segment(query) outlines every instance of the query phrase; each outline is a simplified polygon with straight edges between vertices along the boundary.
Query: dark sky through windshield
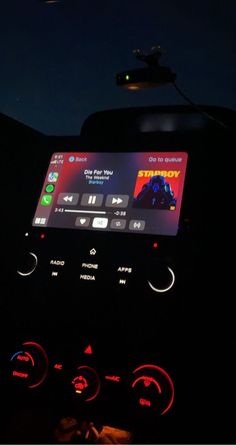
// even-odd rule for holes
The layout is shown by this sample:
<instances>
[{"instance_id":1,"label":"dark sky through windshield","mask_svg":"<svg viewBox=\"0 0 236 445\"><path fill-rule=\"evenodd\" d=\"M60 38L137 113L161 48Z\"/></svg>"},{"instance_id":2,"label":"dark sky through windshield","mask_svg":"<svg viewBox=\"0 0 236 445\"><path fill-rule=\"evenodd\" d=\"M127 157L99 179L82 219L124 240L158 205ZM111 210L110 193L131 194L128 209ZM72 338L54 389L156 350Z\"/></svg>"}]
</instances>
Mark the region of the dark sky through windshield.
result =
<instances>
[{"instance_id":1,"label":"dark sky through windshield","mask_svg":"<svg viewBox=\"0 0 236 445\"><path fill-rule=\"evenodd\" d=\"M168 53L162 57L162 64L169 66L177 73L178 85L197 103L226 106L236 109L236 91L234 82L236 77L236 30L235 26L236 14L236 0L199 0L195 2L184 0L146 0L142 2L131 0L65 0L58 3L47 4L41 0L6 0L0 4L0 52L1 56L0 85L0 111L46 133L53 134L78 134L85 117L96 111L106 109L133 106L184 103L172 86L168 87L131 92L115 87L115 73L128 69L143 66L132 56L132 50L138 48L148 51L153 45L160 44Z\"/></svg>"}]
</instances>

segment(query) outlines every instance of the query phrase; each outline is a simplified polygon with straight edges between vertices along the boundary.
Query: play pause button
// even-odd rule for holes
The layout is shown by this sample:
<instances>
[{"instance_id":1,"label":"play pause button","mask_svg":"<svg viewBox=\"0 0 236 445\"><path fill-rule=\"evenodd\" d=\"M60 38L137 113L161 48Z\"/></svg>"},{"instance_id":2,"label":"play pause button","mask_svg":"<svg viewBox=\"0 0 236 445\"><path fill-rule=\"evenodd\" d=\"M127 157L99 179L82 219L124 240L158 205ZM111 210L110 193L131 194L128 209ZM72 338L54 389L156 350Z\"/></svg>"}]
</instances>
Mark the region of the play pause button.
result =
<instances>
[{"instance_id":1,"label":"play pause button","mask_svg":"<svg viewBox=\"0 0 236 445\"><path fill-rule=\"evenodd\" d=\"M125 208L128 206L129 196L130 195L108 195L106 199L105 205L106 207L121 208Z\"/></svg>"}]
</instances>

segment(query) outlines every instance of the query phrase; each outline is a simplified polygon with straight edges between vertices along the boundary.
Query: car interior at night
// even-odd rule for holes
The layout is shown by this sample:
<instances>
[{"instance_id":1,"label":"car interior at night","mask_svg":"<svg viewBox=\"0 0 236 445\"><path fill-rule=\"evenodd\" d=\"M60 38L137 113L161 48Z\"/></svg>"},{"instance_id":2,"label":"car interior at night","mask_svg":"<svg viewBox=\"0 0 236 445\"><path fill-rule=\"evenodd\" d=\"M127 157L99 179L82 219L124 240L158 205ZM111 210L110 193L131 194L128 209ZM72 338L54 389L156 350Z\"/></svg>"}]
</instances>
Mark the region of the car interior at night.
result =
<instances>
[{"instance_id":1,"label":"car interior at night","mask_svg":"<svg viewBox=\"0 0 236 445\"><path fill-rule=\"evenodd\" d=\"M124 108L102 111L89 115L82 126L80 134L73 136L51 136L45 135L5 115L0 114L3 202L1 298L1 348L0 363L1 413L1 443L234 443L235 437L235 348L232 293L229 288L229 266L226 254L228 239L232 234L229 212L233 212L233 190L227 177L231 162L226 155L235 140L236 111L220 107L202 107L202 113L190 106L177 105Z\"/></svg>"}]
</instances>

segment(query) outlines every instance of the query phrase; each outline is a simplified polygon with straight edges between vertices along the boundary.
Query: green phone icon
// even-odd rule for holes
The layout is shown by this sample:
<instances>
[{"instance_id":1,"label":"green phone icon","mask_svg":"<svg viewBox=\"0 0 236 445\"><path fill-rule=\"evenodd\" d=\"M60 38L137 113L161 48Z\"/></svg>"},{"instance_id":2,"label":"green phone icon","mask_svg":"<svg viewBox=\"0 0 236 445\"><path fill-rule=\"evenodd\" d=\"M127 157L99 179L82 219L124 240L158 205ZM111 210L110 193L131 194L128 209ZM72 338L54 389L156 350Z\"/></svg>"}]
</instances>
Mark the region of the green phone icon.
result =
<instances>
[{"instance_id":1,"label":"green phone icon","mask_svg":"<svg viewBox=\"0 0 236 445\"><path fill-rule=\"evenodd\" d=\"M43 195L41 201L41 205L44 206L49 206L51 204L52 200L52 196L50 195Z\"/></svg>"}]
</instances>

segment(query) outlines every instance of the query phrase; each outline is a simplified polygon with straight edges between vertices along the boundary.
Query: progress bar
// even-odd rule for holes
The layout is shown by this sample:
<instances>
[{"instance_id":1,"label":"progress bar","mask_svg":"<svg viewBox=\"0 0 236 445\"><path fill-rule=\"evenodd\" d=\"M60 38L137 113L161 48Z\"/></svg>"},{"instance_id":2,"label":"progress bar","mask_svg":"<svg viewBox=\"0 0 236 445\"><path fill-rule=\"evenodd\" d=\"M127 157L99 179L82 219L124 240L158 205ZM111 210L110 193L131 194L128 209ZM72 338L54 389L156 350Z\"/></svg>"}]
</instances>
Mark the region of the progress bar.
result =
<instances>
[{"instance_id":1,"label":"progress bar","mask_svg":"<svg viewBox=\"0 0 236 445\"><path fill-rule=\"evenodd\" d=\"M94 211L90 210L92 211L86 210L88 211L84 210L73 210L65 209L64 212L73 213L82 213L97 214L105 214L108 212L104 211Z\"/></svg>"}]
</instances>

